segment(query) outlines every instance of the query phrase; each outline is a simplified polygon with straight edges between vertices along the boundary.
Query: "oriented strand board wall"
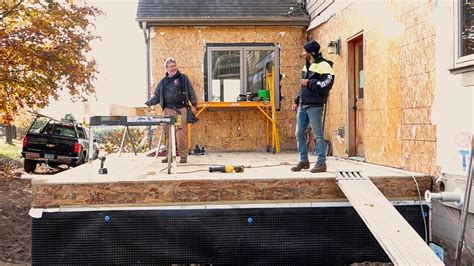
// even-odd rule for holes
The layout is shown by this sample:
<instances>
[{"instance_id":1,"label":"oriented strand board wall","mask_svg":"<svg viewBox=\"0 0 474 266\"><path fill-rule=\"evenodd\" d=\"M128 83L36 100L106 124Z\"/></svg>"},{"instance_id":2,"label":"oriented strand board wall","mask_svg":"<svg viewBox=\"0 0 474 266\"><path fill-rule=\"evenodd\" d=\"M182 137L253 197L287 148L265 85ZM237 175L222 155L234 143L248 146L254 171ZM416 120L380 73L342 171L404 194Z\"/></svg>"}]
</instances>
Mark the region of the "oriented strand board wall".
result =
<instances>
[{"instance_id":1,"label":"oriented strand board wall","mask_svg":"<svg viewBox=\"0 0 474 266\"><path fill-rule=\"evenodd\" d=\"M365 157L368 162L400 168L405 167L409 170L435 175L437 171L436 162L436 129L431 122L431 109L435 84L434 69L435 54L433 16L435 1L401 1L353 2L339 12L327 22L312 30L309 35L320 42L322 47L326 47L329 41L341 38L343 53L339 56L325 54L327 58L335 62L336 82L331 94L328 110L328 120L326 130L326 137L340 126L346 124L347 96L347 40L362 31L364 37L365 101ZM336 148L341 156L345 148L345 143L336 143Z\"/></svg>"},{"instance_id":2,"label":"oriented strand board wall","mask_svg":"<svg viewBox=\"0 0 474 266\"><path fill-rule=\"evenodd\" d=\"M179 70L185 73L189 71L190 77L197 94L199 103L203 101L203 63L206 43L277 43L281 45L280 60L281 73L286 74L286 78L281 81L283 101L281 106L281 110L278 114L279 130L282 150L296 149L296 143L294 135L296 118L296 113L289 111L292 100L299 87L300 70L303 64L299 56L306 38L305 27L265 26L250 26L244 27L230 26L200 27L183 27L154 27L155 35L152 41L152 59L153 91L158 81L165 73L163 65L166 58L172 56L176 58ZM207 111L200 116L200 121L192 127L192 144L203 144L207 150L250 151L265 150L265 125L262 114L255 111Z\"/></svg>"}]
</instances>

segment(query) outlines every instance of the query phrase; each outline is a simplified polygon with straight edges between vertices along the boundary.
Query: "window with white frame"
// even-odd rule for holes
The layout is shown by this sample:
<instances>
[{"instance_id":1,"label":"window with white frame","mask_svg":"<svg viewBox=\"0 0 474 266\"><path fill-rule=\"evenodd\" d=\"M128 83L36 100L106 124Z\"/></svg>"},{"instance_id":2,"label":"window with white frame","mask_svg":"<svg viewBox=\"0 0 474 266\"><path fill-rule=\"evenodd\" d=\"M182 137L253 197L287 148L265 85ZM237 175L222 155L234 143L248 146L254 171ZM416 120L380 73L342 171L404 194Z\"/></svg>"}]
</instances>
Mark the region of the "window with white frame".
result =
<instances>
[{"instance_id":1,"label":"window with white frame","mask_svg":"<svg viewBox=\"0 0 474 266\"><path fill-rule=\"evenodd\" d=\"M273 80L275 87L275 102L278 109L280 96L279 83L279 53L278 47L273 44L207 44L207 75L207 86L205 93L205 100L209 102L235 102L250 94L252 100L258 100L258 91L268 89L267 80ZM268 79L269 75L272 78Z\"/></svg>"},{"instance_id":2,"label":"window with white frame","mask_svg":"<svg viewBox=\"0 0 474 266\"><path fill-rule=\"evenodd\" d=\"M455 68L460 68L470 66L474 66L474 0L457 0L457 15L455 16L457 28L456 33L456 37L455 44L456 49Z\"/></svg>"}]
</instances>

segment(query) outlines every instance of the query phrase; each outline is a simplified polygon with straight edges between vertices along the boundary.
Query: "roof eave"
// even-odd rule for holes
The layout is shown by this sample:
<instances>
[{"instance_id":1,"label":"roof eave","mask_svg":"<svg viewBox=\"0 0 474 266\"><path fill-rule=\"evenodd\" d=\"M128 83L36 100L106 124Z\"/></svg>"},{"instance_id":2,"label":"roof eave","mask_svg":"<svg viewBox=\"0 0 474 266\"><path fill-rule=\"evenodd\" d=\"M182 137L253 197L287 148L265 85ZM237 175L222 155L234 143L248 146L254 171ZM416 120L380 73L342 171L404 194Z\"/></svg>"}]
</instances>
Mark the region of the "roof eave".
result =
<instances>
[{"instance_id":1,"label":"roof eave","mask_svg":"<svg viewBox=\"0 0 474 266\"><path fill-rule=\"evenodd\" d=\"M214 17L204 18L201 17L197 18L156 18L149 17L145 18L137 18L136 20L142 27L142 22L146 22L147 26L309 26L309 17L272 17L260 18L238 17L232 17L218 18Z\"/></svg>"}]
</instances>

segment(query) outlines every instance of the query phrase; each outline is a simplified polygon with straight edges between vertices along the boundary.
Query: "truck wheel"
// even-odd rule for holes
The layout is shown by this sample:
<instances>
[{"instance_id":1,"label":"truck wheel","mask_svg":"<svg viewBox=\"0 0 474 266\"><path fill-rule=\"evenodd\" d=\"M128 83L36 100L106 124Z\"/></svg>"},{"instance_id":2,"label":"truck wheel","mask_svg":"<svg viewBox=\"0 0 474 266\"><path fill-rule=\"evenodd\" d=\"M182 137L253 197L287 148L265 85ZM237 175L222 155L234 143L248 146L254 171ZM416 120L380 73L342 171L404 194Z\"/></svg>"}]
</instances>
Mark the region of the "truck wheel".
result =
<instances>
[{"instance_id":1,"label":"truck wheel","mask_svg":"<svg viewBox=\"0 0 474 266\"><path fill-rule=\"evenodd\" d=\"M83 157L80 164L83 164L88 161L89 157L88 152L87 154L84 150Z\"/></svg>"},{"instance_id":2,"label":"truck wheel","mask_svg":"<svg viewBox=\"0 0 474 266\"><path fill-rule=\"evenodd\" d=\"M87 156L84 152L83 154L74 166L73 164L73 168L74 167L84 164L86 161L86 156Z\"/></svg>"},{"instance_id":3,"label":"truck wheel","mask_svg":"<svg viewBox=\"0 0 474 266\"><path fill-rule=\"evenodd\" d=\"M26 159L24 161L24 171L28 173L33 173L35 171L37 164L37 162L32 160Z\"/></svg>"}]
</instances>

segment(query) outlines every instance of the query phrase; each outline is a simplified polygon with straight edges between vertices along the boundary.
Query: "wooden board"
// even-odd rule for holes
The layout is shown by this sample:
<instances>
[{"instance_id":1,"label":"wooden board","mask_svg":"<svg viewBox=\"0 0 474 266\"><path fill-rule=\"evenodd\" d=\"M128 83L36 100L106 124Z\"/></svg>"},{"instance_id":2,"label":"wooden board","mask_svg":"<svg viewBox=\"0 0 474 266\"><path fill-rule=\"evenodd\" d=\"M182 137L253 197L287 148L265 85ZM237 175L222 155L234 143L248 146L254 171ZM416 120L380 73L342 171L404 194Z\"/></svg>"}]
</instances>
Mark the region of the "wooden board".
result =
<instances>
[{"instance_id":1,"label":"wooden board","mask_svg":"<svg viewBox=\"0 0 474 266\"><path fill-rule=\"evenodd\" d=\"M395 265L444 265L436 256L431 249L385 197L381 192L368 177L362 175L358 172L337 172L337 183L374 236Z\"/></svg>"},{"instance_id":2,"label":"wooden board","mask_svg":"<svg viewBox=\"0 0 474 266\"><path fill-rule=\"evenodd\" d=\"M112 104L110 105L110 109L109 111L110 115L125 116L144 116L145 114L146 108L144 107L130 107L116 104Z\"/></svg>"}]
</instances>

